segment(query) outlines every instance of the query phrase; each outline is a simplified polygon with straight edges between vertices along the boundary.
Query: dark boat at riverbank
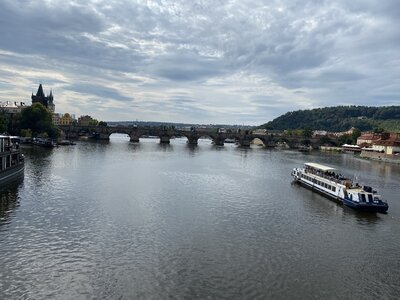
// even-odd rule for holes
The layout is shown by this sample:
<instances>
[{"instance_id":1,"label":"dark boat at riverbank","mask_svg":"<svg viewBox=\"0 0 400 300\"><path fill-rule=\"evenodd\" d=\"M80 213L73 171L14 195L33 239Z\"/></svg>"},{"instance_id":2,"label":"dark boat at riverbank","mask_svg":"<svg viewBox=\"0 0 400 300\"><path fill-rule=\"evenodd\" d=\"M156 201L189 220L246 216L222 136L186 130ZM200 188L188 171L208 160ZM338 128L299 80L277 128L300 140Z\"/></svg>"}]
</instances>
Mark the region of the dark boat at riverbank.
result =
<instances>
[{"instance_id":1,"label":"dark boat at riverbank","mask_svg":"<svg viewBox=\"0 0 400 300\"><path fill-rule=\"evenodd\" d=\"M76 145L76 143L70 140L62 140L57 143L57 144L61 146L65 146Z\"/></svg>"},{"instance_id":2,"label":"dark boat at riverbank","mask_svg":"<svg viewBox=\"0 0 400 300\"><path fill-rule=\"evenodd\" d=\"M49 148L57 147L57 143L52 140L53 139L45 138L35 138L32 140L32 144L38 146Z\"/></svg>"},{"instance_id":3,"label":"dark boat at riverbank","mask_svg":"<svg viewBox=\"0 0 400 300\"><path fill-rule=\"evenodd\" d=\"M0 186L6 183L14 180L24 175L24 156L20 153L19 142L19 137L5 136L0 135Z\"/></svg>"}]
</instances>

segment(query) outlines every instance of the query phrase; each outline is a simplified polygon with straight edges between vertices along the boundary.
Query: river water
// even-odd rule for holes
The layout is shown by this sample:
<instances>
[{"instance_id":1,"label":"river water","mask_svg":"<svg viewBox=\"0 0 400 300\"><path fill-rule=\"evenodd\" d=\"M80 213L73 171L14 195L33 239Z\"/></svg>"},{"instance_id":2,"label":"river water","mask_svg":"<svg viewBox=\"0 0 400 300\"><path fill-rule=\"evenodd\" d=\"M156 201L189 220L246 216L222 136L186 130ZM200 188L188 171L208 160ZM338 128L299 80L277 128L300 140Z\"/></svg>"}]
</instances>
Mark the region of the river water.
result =
<instances>
[{"instance_id":1,"label":"river water","mask_svg":"<svg viewBox=\"0 0 400 300\"><path fill-rule=\"evenodd\" d=\"M231 144L216 148L207 140L201 140L197 147L187 146L184 139L173 139L170 145L160 145L157 140L143 138L139 144L129 143L129 137L122 135L112 135L109 143L78 142L77 146L61 147L55 149L25 148L26 163L25 178L0 192L0 299L213 299L399 299L400 292L400 166L358 159L351 155L314 152L306 154L293 151L282 151L257 148L241 149ZM343 174L358 176L359 180L377 188L390 205L388 214L370 214L355 212L291 182L290 171L308 160L338 167Z\"/></svg>"}]
</instances>

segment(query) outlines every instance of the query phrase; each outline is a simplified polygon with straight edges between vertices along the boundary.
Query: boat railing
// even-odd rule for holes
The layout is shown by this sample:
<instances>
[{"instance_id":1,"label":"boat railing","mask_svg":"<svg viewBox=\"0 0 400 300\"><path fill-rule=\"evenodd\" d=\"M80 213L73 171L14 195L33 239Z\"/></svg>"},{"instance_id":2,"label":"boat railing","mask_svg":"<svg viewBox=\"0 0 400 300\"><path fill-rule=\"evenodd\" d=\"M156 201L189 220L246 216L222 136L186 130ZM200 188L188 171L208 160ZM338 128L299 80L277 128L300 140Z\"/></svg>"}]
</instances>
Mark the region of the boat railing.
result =
<instances>
[{"instance_id":1,"label":"boat railing","mask_svg":"<svg viewBox=\"0 0 400 300\"><path fill-rule=\"evenodd\" d=\"M7 172L12 169L17 168L23 164L24 163L20 161L19 163L11 164L11 165L6 167L5 169L1 170L0 169L0 174L3 173Z\"/></svg>"},{"instance_id":2,"label":"boat railing","mask_svg":"<svg viewBox=\"0 0 400 300\"><path fill-rule=\"evenodd\" d=\"M350 181L349 179L345 177L340 174L336 174L334 173L331 175L326 174L326 173L315 170L305 169L305 173L307 173L321 177L340 184L345 185L346 182Z\"/></svg>"}]
</instances>

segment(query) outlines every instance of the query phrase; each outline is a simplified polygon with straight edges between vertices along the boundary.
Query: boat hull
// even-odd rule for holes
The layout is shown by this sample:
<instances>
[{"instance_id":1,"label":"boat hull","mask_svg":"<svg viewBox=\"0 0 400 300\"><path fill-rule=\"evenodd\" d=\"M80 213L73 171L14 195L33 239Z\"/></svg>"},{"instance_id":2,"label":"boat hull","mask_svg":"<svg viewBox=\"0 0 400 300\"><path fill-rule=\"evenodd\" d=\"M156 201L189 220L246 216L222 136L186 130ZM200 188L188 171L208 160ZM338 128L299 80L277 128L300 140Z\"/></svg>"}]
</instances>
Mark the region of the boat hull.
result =
<instances>
[{"instance_id":1,"label":"boat hull","mask_svg":"<svg viewBox=\"0 0 400 300\"><path fill-rule=\"evenodd\" d=\"M19 166L13 167L1 172L0 175L0 187L4 183L12 181L18 179L24 175L24 164L20 164Z\"/></svg>"},{"instance_id":2,"label":"boat hull","mask_svg":"<svg viewBox=\"0 0 400 300\"><path fill-rule=\"evenodd\" d=\"M310 190L318 193L330 199L338 202L357 211L370 212L387 213L388 209L389 208L387 203L382 202L378 204L364 203L356 203L348 199L343 199L341 198L328 193L299 179L295 178L295 182L304 187Z\"/></svg>"},{"instance_id":3,"label":"boat hull","mask_svg":"<svg viewBox=\"0 0 400 300\"><path fill-rule=\"evenodd\" d=\"M347 199L343 199L343 201L342 201L345 206L352 208L359 211L371 212L375 212L386 213L388 209L388 207L387 203L382 202L382 203L375 204L367 203L356 203L352 201Z\"/></svg>"},{"instance_id":4,"label":"boat hull","mask_svg":"<svg viewBox=\"0 0 400 300\"><path fill-rule=\"evenodd\" d=\"M316 192L321 195L322 195L331 200L333 200L342 203L342 200L338 197L328 193L323 190L311 185L311 184L308 183L299 179L295 179L294 181L303 187L311 191Z\"/></svg>"}]
</instances>

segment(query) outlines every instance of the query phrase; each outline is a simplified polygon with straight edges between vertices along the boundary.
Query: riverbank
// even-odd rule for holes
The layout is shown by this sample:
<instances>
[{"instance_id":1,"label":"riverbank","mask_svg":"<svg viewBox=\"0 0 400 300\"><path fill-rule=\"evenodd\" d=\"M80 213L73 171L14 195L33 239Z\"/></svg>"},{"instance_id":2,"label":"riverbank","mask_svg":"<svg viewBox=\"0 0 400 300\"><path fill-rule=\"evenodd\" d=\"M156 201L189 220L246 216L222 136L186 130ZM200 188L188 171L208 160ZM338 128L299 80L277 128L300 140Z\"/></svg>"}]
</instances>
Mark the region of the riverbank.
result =
<instances>
[{"instance_id":1,"label":"riverbank","mask_svg":"<svg viewBox=\"0 0 400 300\"><path fill-rule=\"evenodd\" d=\"M360 155L360 158L369 159L373 160L386 162L400 164L400 155L392 155L381 153L376 152L372 152L362 151Z\"/></svg>"}]
</instances>

